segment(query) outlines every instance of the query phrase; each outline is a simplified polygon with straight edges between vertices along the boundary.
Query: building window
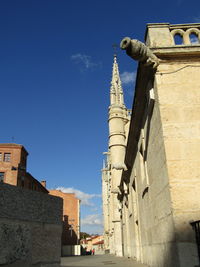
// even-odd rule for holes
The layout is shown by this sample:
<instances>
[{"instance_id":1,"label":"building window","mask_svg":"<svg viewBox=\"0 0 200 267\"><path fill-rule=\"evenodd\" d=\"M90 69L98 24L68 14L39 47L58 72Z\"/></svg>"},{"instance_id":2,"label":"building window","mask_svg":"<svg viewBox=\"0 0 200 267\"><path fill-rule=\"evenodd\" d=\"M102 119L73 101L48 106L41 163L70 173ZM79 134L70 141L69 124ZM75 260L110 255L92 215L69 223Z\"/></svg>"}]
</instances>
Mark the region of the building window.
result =
<instances>
[{"instance_id":1,"label":"building window","mask_svg":"<svg viewBox=\"0 0 200 267\"><path fill-rule=\"evenodd\" d=\"M0 172L0 182L4 182L4 172Z\"/></svg>"},{"instance_id":2,"label":"building window","mask_svg":"<svg viewBox=\"0 0 200 267\"><path fill-rule=\"evenodd\" d=\"M4 161L6 162L10 162L11 160L11 153L4 153Z\"/></svg>"},{"instance_id":3,"label":"building window","mask_svg":"<svg viewBox=\"0 0 200 267\"><path fill-rule=\"evenodd\" d=\"M2 153L0 153L0 161L2 161Z\"/></svg>"},{"instance_id":4,"label":"building window","mask_svg":"<svg viewBox=\"0 0 200 267\"><path fill-rule=\"evenodd\" d=\"M190 41L190 43L194 45L195 44L199 44L199 39L197 34L196 33L192 33L189 35Z\"/></svg>"},{"instance_id":5,"label":"building window","mask_svg":"<svg viewBox=\"0 0 200 267\"><path fill-rule=\"evenodd\" d=\"M178 33L174 35L174 39L175 45L183 45L183 38L181 34Z\"/></svg>"}]
</instances>

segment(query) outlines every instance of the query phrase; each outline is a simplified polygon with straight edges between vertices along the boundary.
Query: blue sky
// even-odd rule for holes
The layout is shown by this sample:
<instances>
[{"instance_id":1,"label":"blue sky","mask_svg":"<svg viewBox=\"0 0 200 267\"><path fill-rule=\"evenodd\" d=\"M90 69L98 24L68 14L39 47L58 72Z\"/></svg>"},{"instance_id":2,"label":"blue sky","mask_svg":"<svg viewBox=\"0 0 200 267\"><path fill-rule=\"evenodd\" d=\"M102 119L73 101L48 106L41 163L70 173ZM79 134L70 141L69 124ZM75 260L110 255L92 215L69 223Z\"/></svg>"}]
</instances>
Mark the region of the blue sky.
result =
<instances>
[{"instance_id":1,"label":"blue sky","mask_svg":"<svg viewBox=\"0 0 200 267\"><path fill-rule=\"evenodd\" d=\"M0 77L1 99L1 143L8 143L12 142L23 144L29 153L28 170L38 180L47 180L47 185L49 189L61 187L67 192L74 191L82 200L81 216L82 220L82 231L94 232L101 232L101 171L103 158L102 153L107 150L108 131L107 126L107 117L113 56L112 43L119 43L123 37L128 36L144 41L146 23L168 22L172 24L200 22L200 0L192 1L180 0L156 1L81 0L77 1L61 0L0 0ZM123 51L118 50L118 60L120 72L124 81L123 85L126 104L130 108L132 104L134 83L134 76L137 66Z\"/></svg>"}]
</instances>

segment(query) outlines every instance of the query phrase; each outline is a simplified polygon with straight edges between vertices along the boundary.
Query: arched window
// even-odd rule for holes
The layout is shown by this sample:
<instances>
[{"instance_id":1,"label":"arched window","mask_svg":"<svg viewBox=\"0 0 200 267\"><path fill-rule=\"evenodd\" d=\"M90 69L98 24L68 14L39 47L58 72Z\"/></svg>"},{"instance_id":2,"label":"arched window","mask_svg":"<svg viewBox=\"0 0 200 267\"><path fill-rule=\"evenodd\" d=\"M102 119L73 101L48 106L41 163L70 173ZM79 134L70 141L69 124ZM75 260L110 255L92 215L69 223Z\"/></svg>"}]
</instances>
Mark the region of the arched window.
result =
<instances>
[{"instance_id":1,"label":"arched window","mask_svg":"<svg viewBox=\"0 0 200 267\"><path fill-rule=\"evenodd\" d=\"M199 44L200 43L199 40L198 35L196 33L192 33L189 35L190 41L190 43L193 44Z\"/></svg>"},{"instance_id":2,"label":"arched window","mask_svg":"<svg viewBox=\"0 0 200 267\"><path fill-rule=\"evenodd\" d=\"M174 39L175 45L182 45L183 43L183 38L181 34L177 33L174 35Z\"/></svg>"}]
</instances>

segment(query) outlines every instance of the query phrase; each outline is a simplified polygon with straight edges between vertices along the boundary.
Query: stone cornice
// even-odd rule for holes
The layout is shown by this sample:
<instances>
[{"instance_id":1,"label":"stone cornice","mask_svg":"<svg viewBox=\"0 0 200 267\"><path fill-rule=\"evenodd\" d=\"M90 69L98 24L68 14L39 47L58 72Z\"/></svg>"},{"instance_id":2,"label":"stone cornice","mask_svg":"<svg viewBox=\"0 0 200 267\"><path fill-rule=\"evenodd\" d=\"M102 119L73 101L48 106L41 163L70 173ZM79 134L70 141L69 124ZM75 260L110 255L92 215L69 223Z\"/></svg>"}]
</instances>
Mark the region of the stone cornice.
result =
<instances>
[{"instance_id":1,"label":"stone cornice","mask_svg":"<svg viewBox=\"0 0 200 267\"><path fill-rule=\"evenodd\" d=\"M120 135L124 137L126 137L125 133L113 132L109 134L109 138L113 136Z\"/></svg>"},{"instance_id":2,"label":"stone cornice","mask_svg":"<svg viewBox=\"0 0 200 267\"><path fill-rule=\"evenodd\" d=\"M169 58L177 59L175 58L183 60L187 58L191 60L191 58L193 58L199 61L200 51L200 45L194 45L190 46L185 45L181 45L177 46L163 47L150 48L159 59L171 59Z\"/></svg>"}]
</instances>

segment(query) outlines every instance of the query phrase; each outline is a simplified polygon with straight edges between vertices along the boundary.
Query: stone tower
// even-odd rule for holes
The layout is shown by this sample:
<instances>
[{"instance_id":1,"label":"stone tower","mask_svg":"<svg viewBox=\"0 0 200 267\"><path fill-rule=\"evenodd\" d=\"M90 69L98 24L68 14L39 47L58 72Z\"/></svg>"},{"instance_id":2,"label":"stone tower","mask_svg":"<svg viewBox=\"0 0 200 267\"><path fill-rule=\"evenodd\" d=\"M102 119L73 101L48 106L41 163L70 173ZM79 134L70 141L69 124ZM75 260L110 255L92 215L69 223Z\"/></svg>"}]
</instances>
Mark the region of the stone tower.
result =
<instances>
[{"instance_id":1,"label":"stone tower","mask_svg":"<svg viewBox=\"0 0 200 267\"><path fill-rule=\"evenodd\" d=\"M109 116L108 120L109 128L109 149L106 154L107 156L106 163L102 171L103 201L104 210L105 232L105 239L109 243L109 247L106 248L110 250L110 253L120 256L122 255L122 244L121 225L121 221L120 217L121 211L118 204L119 203L117 197L119 192L119 188L122 171L126 169L124 162L125 151L126 147L126 126L129 120L128 117L128 112L126 107L124 103L124 98L123 91L119 74L117 59L116 55L114 55L114 60L113 64L112 77L110 91L110 97Z\"/></svg>"}]
</instances>

